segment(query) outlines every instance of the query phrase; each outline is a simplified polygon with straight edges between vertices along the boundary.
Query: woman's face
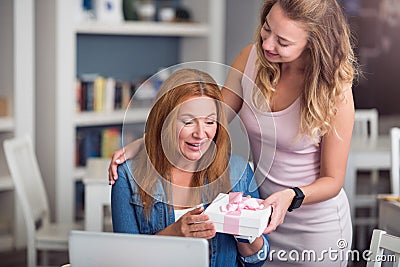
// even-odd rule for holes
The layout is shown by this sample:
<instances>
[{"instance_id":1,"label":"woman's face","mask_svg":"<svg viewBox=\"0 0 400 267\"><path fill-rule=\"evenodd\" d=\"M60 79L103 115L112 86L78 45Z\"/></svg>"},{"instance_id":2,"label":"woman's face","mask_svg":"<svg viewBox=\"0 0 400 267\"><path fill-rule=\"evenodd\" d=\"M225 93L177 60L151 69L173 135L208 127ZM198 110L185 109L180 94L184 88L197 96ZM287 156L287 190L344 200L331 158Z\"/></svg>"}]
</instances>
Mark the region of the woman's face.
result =
<instances>
[{"instance_id":1,"label":"woman's face","mask_svg":"<svg viewBox=\"0 0 400 267\"><path fill-rule=\"evenodd\" d=\"M262 47L264 50L264 55L269 62L276 63L287 63L298 59L306 47L308 35L301 23L292 20L287 17L279 4L275 4L267 15L261 30L262 43Z\"/></svg>"},{"instance_id":2,"label":"woman's face","mask_svg":"<svg viewBox=\"0 0 400 267\"><path fill-rule=\"evenodd\" d=\"M217 130L217 108L215 99L205 96L199 97L190 97L180 105L177 118L177 129L179 149L182 155L189 160L194 161L200 159L205 152L209 149Z\"/></svg>"}]
</instances>

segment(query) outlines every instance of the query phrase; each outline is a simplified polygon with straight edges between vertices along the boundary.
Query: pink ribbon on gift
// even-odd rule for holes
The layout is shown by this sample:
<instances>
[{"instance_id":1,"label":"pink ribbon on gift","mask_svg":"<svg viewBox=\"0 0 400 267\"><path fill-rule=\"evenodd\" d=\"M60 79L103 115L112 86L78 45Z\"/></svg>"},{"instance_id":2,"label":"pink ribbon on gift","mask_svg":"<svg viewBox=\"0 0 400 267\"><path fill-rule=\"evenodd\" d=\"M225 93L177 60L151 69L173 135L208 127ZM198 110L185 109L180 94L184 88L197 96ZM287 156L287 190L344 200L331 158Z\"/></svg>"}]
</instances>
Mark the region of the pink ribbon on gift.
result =
<instances>
[{"instance_id":1,"label":"pink ribbon on gift","mask_svg":"<svg viewBox=\"0 0 400 267\"><path fill-rule=\"evenodd\" d=\"M249 196L243 197L243 192L229 192L229 203L225 205L220 206L220 212L226 213L224 217L223 231L226 233L235 234L239 234L239 222L242 209L243 210L260 210L265 208L262 203L263 201L259 199L252 198Z\"/></svg>"}]
</instances>

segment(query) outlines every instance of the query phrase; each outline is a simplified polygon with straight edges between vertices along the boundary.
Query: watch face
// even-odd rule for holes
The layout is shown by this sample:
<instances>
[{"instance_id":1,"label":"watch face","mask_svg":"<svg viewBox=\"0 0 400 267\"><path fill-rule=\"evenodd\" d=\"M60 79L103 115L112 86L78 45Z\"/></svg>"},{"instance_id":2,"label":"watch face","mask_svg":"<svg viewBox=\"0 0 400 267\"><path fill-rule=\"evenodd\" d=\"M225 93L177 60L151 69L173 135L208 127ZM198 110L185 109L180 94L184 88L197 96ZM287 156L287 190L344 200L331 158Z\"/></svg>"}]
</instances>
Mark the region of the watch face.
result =
<instances>
[{"instance_id":1,"label":"watch face","mask_svg":"<svg viewBox=\"0 0 400 267\"><path fill-rule=\"evenodd\" d=\"M303 198L297 197L295 197L294 200L293 204L293 208L297 208L301 206Z\"/></svg>"}]
</instances>

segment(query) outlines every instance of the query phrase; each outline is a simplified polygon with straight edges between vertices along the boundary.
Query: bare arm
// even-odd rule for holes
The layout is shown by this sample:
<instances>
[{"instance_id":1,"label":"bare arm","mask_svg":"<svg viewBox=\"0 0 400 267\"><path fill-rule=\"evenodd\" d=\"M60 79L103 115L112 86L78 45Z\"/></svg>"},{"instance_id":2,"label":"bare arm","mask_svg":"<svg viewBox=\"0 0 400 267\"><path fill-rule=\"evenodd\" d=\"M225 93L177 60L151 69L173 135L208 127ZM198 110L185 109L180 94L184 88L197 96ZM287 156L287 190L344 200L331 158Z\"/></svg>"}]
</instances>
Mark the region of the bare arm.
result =
<instances>
[{"instance_id":1,"label":"bare arm","mask_svg":"<svg viewBox=\"0 0 400 267\"><path fill-rule=\"evenodd\" d=\"M320 178L310 185L305 187L301 188L305 194L304 204L309 204L323 201L336 196L340 191L343 186L345 175L349 150L354 122L354 106L352 92L350 88L345 92L345 99L338 104L338 111L333 124L334 131L333 129L323 137L321 145L321 155Z\"/></svg>"},{"instance_id":2,"label":"bare arm","mask_svg":"<svg viewBox=\"0 0 400 267\"><path fill-rule=\"evenodd\" d=\"M320 170L320 177L309 185L300 188L304 192L305 198L302 204L310 204L324 201L334 197L340 192L344 182L346 168L354 121L354 103L350 84L345 92L345 99L340 101L337 106L338 110L333 122L331 131L322 137L321 147ZM265 205L272 205L274 211L271 218L271 221L264 233L271 233L281 224L282 224L288 208L296 193L291 189L286 189L273 194L265 200Z\"/></svg>"},{"instance_id":3,"label":"bare arm","mask_svg":"<svg viewBox=\"0 0 400 267\"><path fill-rule=\"evenodd\" d=\"M241 82L250 51L251 51L252 45L249 45L242 49L242 50L235 59L229 71L223 88L222 89L222 94L225 102L228 106L226 112L229 123L233 119L240 110L243 103Z\"/></svg>"},{"instance_id":4,"label":"bare arm","mask_svg":"<svg viewBox=\"0 0 400 267\"><path fill-rule=\"evenodd\" d=\"M257 238L256 238L253 243L250 244L248 243L237 242L237 245L238 251L241 256L246 257L252 255L253 255L259 251L263 247L264 243L263 237L261 236Z\"/></svg>"}]
</instances>

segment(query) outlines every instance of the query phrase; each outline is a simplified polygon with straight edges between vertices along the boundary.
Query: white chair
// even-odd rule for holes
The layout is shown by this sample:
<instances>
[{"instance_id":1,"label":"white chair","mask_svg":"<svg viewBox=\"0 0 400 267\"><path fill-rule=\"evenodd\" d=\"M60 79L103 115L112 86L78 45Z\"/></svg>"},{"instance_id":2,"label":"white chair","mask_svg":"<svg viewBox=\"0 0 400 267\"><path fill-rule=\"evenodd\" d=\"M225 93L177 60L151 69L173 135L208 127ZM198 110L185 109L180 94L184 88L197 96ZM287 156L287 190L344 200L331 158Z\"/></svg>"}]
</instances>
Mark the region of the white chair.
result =
<instances>
[{"instance_id":1,"label":"white chair","mask_svg":"<svg viewBox=\"0 0 400 267\"><path fill-rule=\"evenodd\" d=\"M99 182L103 183L108 185L108 172L107 172L111 159L107 158L97 158L93 157L87 159L87 162L83 179L85 186L85 230L93 230L91 221L98 217L102 219L99 225L102 231L106 231L108 232L112 231L112 227L110 190L109 186L99 186ZM88 192L93 188L90 186L96 186L96 193L99 188L103 188L106 190L100 195L95 194L95 202L94 204L91 194L94 192ZM99 214L99 216L95 216L92 214Z\"/></svg>"},{"instance_id":2,"label":"white chair","mask_svg":"<svg viewBox=\"0 0 400 267\"><path fill-rule=\"evenodd\" d=\"M400 128L394 127L391 130L391 189L391 193L399 197L400 193Z\"/></svg>"},{"instance_id":3,"label":"white chair","mask_svg":"<svg viewBox=\"0 0 400 267\"><path fill-rule=\"evenodd\" d=\"M362 138L368 140L376 140L378 136L378 113L377 109L373 108L371 109L357 109L355 110L355 114L353 132L353 136L358 138Z\"/></svg>"},{"instance_id":4,"label":"white chair","mask_svg":"<svg viewBox=\"0 0 400 267\"><path fill-rule=\"evenodd\" d=\"M392 262L392 266L400 267L400 238L386 233L384 230L374 229L373 232L370 245L370 250L372 253L370 256L366 266L369 267L377 267L381 266L382 262L388 263ZM383 254L385 250L392 253L387 254Z\"/></svg>"},{"instance_id":5,"label":"white chair","mask_svg":"<svg viewBox=\"0 0 400 267\"><path fill-rule=\"evenodd\" d=\"M353 214L354 221L353 223L356 227L356 231L358 235L357 244L359 248L363 246L367 245L366 232L370 232L377 225L377 215L376 211L377 207L377 203L376 196L378 192L376 190L379 178L379 170L375 169L362 170L370 172L370 177L368 186L370 191L366 194L356 194L354 198L354 203L349 203L355 208L351 209L355 212L357 208L365 208L369 209L369 216L358 217ZM356 109L355 114L353 132L353 139L356 141L365 141L366 145L371 144L377 140L378 136L378 110L374 108L372 109Z\"/></svg>"},{"instance_id":6,"label":"white chair","mask_svg":"<svg viewBox=\"0 0 400 267\"><path fill-rule=\"evenodd\" d=\"M78 230L84 228L76 224L58 224L50 222L50 217L48 200L44 185L30 137L26 136L25 137L6 140L4 142L4 147L7 163L12 177L19 202L20 202L27 230L27 265L30 267L37 266L37 251L42 251L41 264L47 265L47 251L68 251L68 237L71 230Z\"/></svg>"}]
</instances>

